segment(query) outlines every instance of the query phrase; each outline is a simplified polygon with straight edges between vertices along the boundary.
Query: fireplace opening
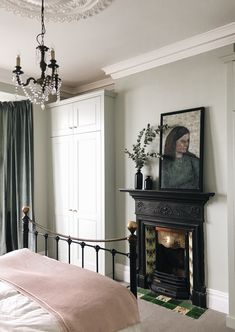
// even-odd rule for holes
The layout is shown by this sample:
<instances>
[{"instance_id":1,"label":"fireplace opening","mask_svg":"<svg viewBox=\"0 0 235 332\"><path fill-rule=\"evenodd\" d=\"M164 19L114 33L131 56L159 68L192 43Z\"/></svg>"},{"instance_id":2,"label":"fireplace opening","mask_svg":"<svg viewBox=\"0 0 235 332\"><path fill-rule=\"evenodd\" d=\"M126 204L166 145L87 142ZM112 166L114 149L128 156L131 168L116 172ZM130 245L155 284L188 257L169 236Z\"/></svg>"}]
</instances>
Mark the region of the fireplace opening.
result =
<instances>
[{"instance_id":1,"label":"fireplace opening","mask_svg":"<svg viewBox=\"0 0 235 332\"><path fill-rule=\"evenodd\" d=\"M166 273L181 277L186 277L185 258L185 251L186 247L185 242L185 232L180 230L180 231L169 229L164 228L156 227L157 236L156 251L156 269L157 271Z\"/></svg>"},{"instance_id":2,"label":"fireplace opening","mask_svg":"<svg viewBox=\"0 0 235 332\"><path fill-rule=\"evenodd\" d=\"M190 295L189 265L189 236L188 231L183 230L159 227L155 227L154 231L155 233L155 264L152 276L152 280L150 286L153 291L173 297L177 298L188 299Z\"/></svg>"}]
</instances>

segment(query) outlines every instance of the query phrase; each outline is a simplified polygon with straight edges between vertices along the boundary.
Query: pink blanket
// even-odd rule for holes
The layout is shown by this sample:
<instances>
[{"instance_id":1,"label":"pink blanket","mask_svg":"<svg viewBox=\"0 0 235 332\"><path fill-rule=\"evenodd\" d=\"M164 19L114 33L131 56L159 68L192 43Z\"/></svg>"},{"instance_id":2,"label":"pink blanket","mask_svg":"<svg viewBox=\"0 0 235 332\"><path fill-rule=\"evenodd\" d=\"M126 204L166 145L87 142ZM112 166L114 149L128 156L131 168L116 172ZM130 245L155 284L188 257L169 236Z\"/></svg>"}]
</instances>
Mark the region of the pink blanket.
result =
<instances>
[{"instance_id":1,"label":"pink blanket","mask_svg":"<svg viewBox=\"0 0 235 332\"><path fill-rule=\"evenodd\" d=\"M34 253L27 249L22 249L6 254L0 258L0 279L8 282L24 294L36 301L43 307L56 316L65 332L114 332L140 322L136 299L129 290L108 278L90 271L75 266L62 263Z\"/></svg>"}]
</instances>

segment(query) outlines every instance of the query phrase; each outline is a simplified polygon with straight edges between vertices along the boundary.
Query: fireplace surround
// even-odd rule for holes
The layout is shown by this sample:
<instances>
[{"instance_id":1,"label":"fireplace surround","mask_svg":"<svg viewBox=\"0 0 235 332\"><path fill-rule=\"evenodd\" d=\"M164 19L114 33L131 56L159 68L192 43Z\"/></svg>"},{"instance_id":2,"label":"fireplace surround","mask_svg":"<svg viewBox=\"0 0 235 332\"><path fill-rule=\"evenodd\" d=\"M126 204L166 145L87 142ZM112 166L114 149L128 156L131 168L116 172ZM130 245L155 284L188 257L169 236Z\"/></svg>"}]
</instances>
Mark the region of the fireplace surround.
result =
<instances>
[{"instance_id":1,"label":"fireplace surround","mask_svg":"<svg viewBox=\"0 0 235 332\"><path fill-rule=\"evenodd\" d=\"M175 297L184 298L190 298L195 305L206 308L206 297L204 255L204 233L203 229L204 217L204 205L215 193L189 192L145 190L119 189L123 192L128 192L135 201L135 208L136 220L138 225L137 236L137 267L138 286L144 288L151 288L157 292ZM171 267L163 266L159 261L158 255L161 250L165 251L164 255L170 255L168 259L167 256L160 261L172 261L172 257L179 256L179 263L173 263ZM171 246L166 245L166 241L172 241L171 250L163 249ZM147 247L147 241L150 245L150 249L151 255L146 253ZM171 277L174 277L174 287L170 287L173 283ZM170 235L170 232L174 234L173 240ZM180 239L177 234L184 234ZM175 250L177 246L183 250ZM184 258L184 265L182 262Z\"/></svg>"}]
</instances>

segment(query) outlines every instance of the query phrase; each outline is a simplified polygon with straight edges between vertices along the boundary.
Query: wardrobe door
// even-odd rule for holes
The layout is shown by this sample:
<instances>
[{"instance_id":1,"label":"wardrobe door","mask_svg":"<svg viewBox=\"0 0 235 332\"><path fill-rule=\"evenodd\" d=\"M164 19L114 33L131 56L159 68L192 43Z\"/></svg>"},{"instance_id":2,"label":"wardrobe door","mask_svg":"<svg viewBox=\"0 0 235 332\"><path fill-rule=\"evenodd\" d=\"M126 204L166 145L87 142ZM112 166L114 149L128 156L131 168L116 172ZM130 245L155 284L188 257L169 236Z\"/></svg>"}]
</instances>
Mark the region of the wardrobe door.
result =
<instances>
[{"instance_id":1,"label":"wardrobe door","mask_svg":"<svg viewBox=\"0 0 235 332\"><path fill-rule=\"evenodd\" d=\"M49 190L49 203L50 219L48 223L50 227L58 232L83 239L102 239L114 237L115 213L115 194L114 135L114 93L100 90L78 96L48 105L51 115L51 129L50 133L52 149L52 153L47 157L54 160L50 161ZM96 270L96 250L88 246L84 248L85 268ZM110 275L111 260L110 255L105 263L104 251L99 250L99 272ZM80 245L71 243L71 263L82 266L82 257ZM60 241L60 259L67 262L68 250L68 243ZM96 243L102 247L106 247L106 243ZM52 251L55 258L55 246Z\"/></svg>"},{"instance_id":2,"label":"wardrobe door","mask_svg":"<svg viewBox=\"0 0 235 332\"><path fill-rule=\"evenodd\" d=\"M54 205L53 214L54 228L58 233L65 234L70 234L70 226L72 222L73 218L73 162L73 136L63 136L59 137L52 138L52 167L53 171L52 180L52 186L53 190L51 200L53 200L53 207ZM68 252L67 247L67 243L64 241L60 241L59 246L59 260L67 262Z\"/></svg>"},{"instance_id":3,"label":"wardrobe door","mask_svg":"<svg viewBox=\"0 0 235 332\"><path fill-rule=\"evenodd\" d=\"M74 184L73 190L74 202L74 210L75 210L73 222L74 222L72 234L77 237L88 239L97 239L102 238L101 219L101 155L100 132L92 132L76 135L74 135L73 141L74 147L74 168L73 182ZM96 270L96 253L94 248L85 247L85 266L87 269ZM81 265L81 250L77 246L73 245L72 250L74 263ZM102 254L100 254L99 265L102 266Z\"/></svg>"}]
</instances>

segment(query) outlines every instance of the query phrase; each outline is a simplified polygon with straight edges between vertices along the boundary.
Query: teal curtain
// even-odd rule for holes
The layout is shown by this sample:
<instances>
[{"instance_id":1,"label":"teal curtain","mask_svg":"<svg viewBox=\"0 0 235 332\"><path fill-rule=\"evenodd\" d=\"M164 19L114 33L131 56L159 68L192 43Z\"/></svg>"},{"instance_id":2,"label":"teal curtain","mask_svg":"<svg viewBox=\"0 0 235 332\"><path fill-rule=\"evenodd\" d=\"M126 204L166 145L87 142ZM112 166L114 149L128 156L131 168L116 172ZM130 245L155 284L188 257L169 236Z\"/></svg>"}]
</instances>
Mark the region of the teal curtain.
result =
<instances>
[{"instance_id":1,"label":"teal curtain","mask_svg":"<svg viewBox=\"0 0 235 332\"><path fill-rule=\"evenodd\" d=\"M28 101L16 101L12 102L0 102L0 191L0 254L20 248L22 245L22 226L21 222L22 214L22 206L26 205L31 207L31 218L33 214L33 179L34 177L33 170L33 113L32 104Z\"/></svg>"}]
</instances>

